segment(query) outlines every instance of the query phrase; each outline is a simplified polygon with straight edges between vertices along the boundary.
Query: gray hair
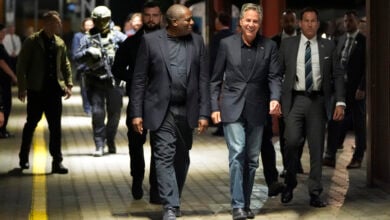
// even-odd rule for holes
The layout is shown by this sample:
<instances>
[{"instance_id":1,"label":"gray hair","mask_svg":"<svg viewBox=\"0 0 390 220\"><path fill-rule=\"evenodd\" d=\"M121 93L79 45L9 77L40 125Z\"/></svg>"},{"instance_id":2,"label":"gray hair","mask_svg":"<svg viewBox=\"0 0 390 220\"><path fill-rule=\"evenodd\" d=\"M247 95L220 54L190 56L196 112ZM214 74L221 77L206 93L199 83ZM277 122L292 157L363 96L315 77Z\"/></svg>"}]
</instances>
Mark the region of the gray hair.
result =
<instances>
[{"instance_id":1,"label":"gray hair","mask_svg":"<svg viewBox=\"0 0 390 220\"><path fill-rule=\"evenodd\" d=\"M242 5L240 14L240 18L241 20L244 16L244 13L249 10L253 10L257 12L259 15L259 20L262 21L263 17L263 11L261 6L257 4L251 3L246 3Z\"/></svg>"}]
</instances>

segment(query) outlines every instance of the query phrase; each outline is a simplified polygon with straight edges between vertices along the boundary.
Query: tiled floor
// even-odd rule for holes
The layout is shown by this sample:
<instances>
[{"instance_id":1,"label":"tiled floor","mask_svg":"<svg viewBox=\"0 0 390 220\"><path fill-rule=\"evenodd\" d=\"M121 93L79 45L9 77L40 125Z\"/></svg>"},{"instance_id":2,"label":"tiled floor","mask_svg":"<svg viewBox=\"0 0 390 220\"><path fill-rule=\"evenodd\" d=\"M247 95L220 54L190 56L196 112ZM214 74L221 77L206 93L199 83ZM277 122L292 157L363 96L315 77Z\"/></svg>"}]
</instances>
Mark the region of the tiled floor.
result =
<instances>
[{"instance_id":1,"label":"tiled floor","mask_svg":"<svg viewBox=\"0 0 390 220\"><path fill-rule=\"evenodd\" d=\"M148 204L148 183L146 178L144 182L145 197L138 201L133 201L130 190L131 184L125 122L125 115L123 115L117 137L118 153L97 158L91 156L94 146L91 134L91 119L83 114L80 106L81 100L75 89L76 95L64 102L63 121L63 145L64 163L71 172L66 175L50 174L51 157L47 155L46 173L34 173L31 168L22 172L18 167L18 153L22 129L25 118L25 105L15 99L9 129L16 136L9 139L0 139L0 219L69 219L73 220L80 219L161 219L161 206ZM329 203L328 207L320 209L313 208L308 205L308 200L306 180L309 169L307 147L302 158L305 174L299 176L299 184L294 193L294 200L287 205L281 205L279 197L268 198L261 167L257 173L252 202L252 207L257 214L255 219L390 219L390 195L376 188L367 188L365 167L355 170L346 170L345 168L351 157L353 140L349 135L344 144L344 150L339 151L336 169L324 167L323 174L324 191L323 196ZM187 220L203 219L220 220L231 219L227 154L227 149L223 138L210 135L215 128L210 128L205 135L195 135L194 147L191 151L191 166L182 197L182 207L183 215L180 219ZM282 169L277 138L275 138L275 147L277 152L278 170ZM149 142L145 146L146 159L150 157ZM44 138L49 136L44 122ZM33 155L33 151L30 155L30 161L34 167Z\"/></svg>"}]
</instances>

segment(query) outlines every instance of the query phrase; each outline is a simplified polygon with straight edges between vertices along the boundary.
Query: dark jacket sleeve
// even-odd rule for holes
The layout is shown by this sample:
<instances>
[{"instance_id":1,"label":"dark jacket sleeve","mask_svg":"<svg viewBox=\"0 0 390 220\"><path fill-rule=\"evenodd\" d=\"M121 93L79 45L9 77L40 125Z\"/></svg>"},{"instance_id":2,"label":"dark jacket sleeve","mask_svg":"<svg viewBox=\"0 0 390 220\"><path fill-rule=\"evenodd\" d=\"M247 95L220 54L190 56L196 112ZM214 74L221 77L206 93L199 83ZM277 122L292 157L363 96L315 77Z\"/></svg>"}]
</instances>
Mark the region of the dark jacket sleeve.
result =
<instances>
[{"instance_id":1,"label":"dark jacket sleeve","mask_svg":"<svg viewBox=\"0 0 390 220\"><path fill-rule=\"evenodd\" d=\"M227 50L226 39L225 39L220 42L220 43L216 58L215 64L213 70L210 81L211 107L211 112L220 111L219 102L219 98L222 86L226 62L226 56Z\"/></svg>"},{"instance_id":2,"label":"dark jacket sleeve","mask_svg":"<svg viewBox=\"0 0 390 220\"><path fill-rule=\"evenodd\" d=\"M208 68L207 56L203 40L199 35L198 38L198 42L200 46L200 70L199 83L200 105L199 113L200 117L204 118L210 116L210 82L209 83L210 76Z\"/></svg>"},{"instance_id":3,"label":"dark jacket sleeve","mask_svg":"<svg viewBox=\"0 0 390 220\"><path fill-rule=\"evenodd\" d=\"M276 43L275 44L272 40L271 43L271 58L270 62L268 78L270 91L270 100L273 100L280 101L281 92L282 76L279 59L279 54Z\"/></svg>"},{"instance_id":4,"label":"dark jacket sleeve","mask_svg":"<svg viewBox=\"0 0 390 220\"><path fill-rule=\"evenodd\" d=\"M148 67L149 53L146 42L144 37L143 37L140 44L135 65L133 76L131 83L130 100L129 100L131 112L130 110L130 118L139 117L143 117L143 105L144 95L146 87L146 83L148 71Z\"/></svg>"},{"instance_id":5,"label":"dark jacket sleeve","mask_svg":"<svg viewBox=\"0 0 390 220\"><path fill-rule=\"evenodd\" d=\"M125 81L130 84L132 77L132 73L133 75L136 59L136 57L141 37L141 36L136 35L129 37L121 44L116 52L115 59L112 68L113 75L117 78Z\"/></svg>"},{"instance_id":6,"label":"dark jacket sleeve","mask_svg":"<svg viewBox=\"0 0 390 220\"><path fill-rule=\"evenodd\" d=\"M136 33L136 34L132 36L127 38L119 47L116 53L114 61L112 68L112 72L115 78L126 81L126 92L130 97L131 85L132 81L136 62L138 49L140 45L141 39L143 35L143 31L141 30Z\"/></svg>"}]
</instances>

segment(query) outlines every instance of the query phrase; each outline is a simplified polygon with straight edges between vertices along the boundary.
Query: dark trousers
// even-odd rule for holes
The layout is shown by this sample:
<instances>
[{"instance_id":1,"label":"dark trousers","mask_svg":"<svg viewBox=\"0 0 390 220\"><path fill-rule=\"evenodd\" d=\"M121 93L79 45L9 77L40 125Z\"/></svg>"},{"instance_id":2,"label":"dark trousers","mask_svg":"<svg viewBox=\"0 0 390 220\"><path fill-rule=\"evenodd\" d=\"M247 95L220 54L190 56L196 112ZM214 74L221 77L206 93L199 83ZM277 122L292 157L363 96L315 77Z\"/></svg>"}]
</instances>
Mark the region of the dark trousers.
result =
<instances>
[{"instance_id":1,"label":"dark trousers","mask_svg":"<svg viewBox=\"0 0 390 220\"><path fill-rule=\"evenodd\" d=\"M267 116L267 122L264 128L262 140L261 153L262 162L263 166L263 171L265 179L267 186L269 186L274 183L278 181L278 171L276 168L276 155L273 143L272 142L273 133L272 130L272 120L271 116Z\"/></svg>"},{"instance_id":2,"label":"dark trousers","mask_svg":"<svg viewBox=\"0 0 390 220\"><path fill-rule=\"evenodd\" d=\"M32 142L33 135L36 127L38 123L41 119L44 112L46 117L50 134L49 139L49 149L50 153L53 158L53 163L58 163L62 161L61 144L61 125L62 103L61 96L60 92L51 91L41 92L28 91L27 96L27 119L23 129L22 140L19 156L22 161L28 161L28 157Z\"/></svg>"},{"instance_id":3,"label":"dark trousers","mask_svg":"<svg viewBox=\"0 0 390 220\"><path fill-rule=\"evenodd\" d=\"M144 179L145 167L144 153L143 146L146 141L147 131L145 128L142 134L135 132L132 126L132 118L128 117L127 116L126 123L128 130L127 134L128 138L128 143L130 159L130 167L131 175L135 181L139 181ZM150 169L149 177L150 191L150 201L158 201L160 200L158 191L158 187L156 175L155 161L153 151L151 152ZM130 105L127 108L127 115L130 116Z\"/></svg>"},{"instance_id":4,"label":"dark trousers","mask_svg":"<svg viewBox=\"0 0 390 220\"><path fill-rule=\"evenodd\" d=\"M170 108L161 126L156 131L150 131L150 135L152 150L154 155L159 193L164 208L171 207L180 207L180 199L188 171L189 165L190 164L189 151L192 146L192 135L193 129L189 127L186 116L179 115L172 113Z\"/></svg>"},{"instance_id":5,"label":"dark trousers","mask_svg":"<svg viewBox=\"0 0 390 220\"><path fill-rule=\"evenodd\" d=\"M365 100L356 100L347 103L346 114L344 120L338 122L331 120L328 124L328 133L326 153L325 157L332 159L335 159L336 154L338 147L342 145L346 136L346 134L349 128L349 121L352 121L352 126L355 133L355 143L356 147L354 152L353 159L361 161L363 159L366 147L366 140L365 107Z\"/></svg>"},{"instance_id":6,"label":"dark trousers","mask_svg":"<svg viewBox=\"0 0 390 220\"><path fill-rule=\"evenodd\" d=\"M297 184L296 173L296 169L299 158L299 150L303 143L305 136L307 137L310 159L310 170L308 184L310 194L319 195L323 189L321 181L322 175L322 157L324 145L325 128L326 120L326 113L324 103L324 97L321 95L309 97L302 95L295 95L293 99L291 110L285 118L286 128L285 132L286 150L285 154L287 165L287 171L285 181L287 187L294 188Z\"/></svg>"},{"instance_id":7,"label":"dark trousers","mask_svg":"<svg viewBox=\"0 0 390 220\"><path fill-rule=\"evenodd\" d=\"M11 82L8 76L1 76L0 79L1 86L2 90L1 92L3 100L4 114L4 123L2 127L0 128L0 132L6 132L7 129L6 129L11 110L12 104L12 99Z\"/></svg>"},{"instance_id":8,"label":"dark trousers","mask_svg":"<svg viewBox=\"0 0 390 220\"><path fill-rule=\"evenodd\" d=\"M286 151L284 134L285 130L285 122L283 117L279 118L279 138L280 150L282 158L282 161L283 165L285 171L287 166L287 165L285 153ZM305 140L303 140L302 145L298 150L298 157L299 159L297 165L297 170L303 170L301 162L301 158L303 153L304 144Z\"/></svg>"},{"instance_id":9,"label":"dark trousers","mask_svg":"<svg viewBox=\"0 0 390 220\"><path fill-rule=\"evenodd\" d=\"M115 146L115 138L120 120L121 110L123 102L122 100L124 92L122 88L115 86L114 88L111 80L102 80L102 81L87 79L87 91L88 99L91 105L92 109L92 123L93 133L95 145L97 150L100 148L104 147L106 140L109 147L111 146ZM105 122L106 118L107 114L107 122Z\"/></svg>"}]
</instances>

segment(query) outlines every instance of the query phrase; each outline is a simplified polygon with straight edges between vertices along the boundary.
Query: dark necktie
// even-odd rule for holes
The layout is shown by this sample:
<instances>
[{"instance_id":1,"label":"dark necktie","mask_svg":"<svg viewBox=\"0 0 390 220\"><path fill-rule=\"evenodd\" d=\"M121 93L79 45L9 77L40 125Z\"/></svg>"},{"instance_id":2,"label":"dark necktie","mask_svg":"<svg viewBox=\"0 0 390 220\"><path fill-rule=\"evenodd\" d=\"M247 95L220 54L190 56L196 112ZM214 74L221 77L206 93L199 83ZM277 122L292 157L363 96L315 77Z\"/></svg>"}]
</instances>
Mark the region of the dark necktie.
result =
<instances>
[{"instance_id":1,"label":"dark necktie","mask_svg":"<svg viewBox=\"0 0 390 220\"><path fill-rule=\"evenodd\" d=\"M343 50L341 56L342 54L341 59L341 63L343 68L345 68L348 60L350 51L352 46L353 39L352 37L348 37L346 43L346 45Z\"/></svg>"},{"instance_id":2,"label":"dark necktie","mask_svg":"<svg viewBox=\"0 0 390 220\"><path fill-rule=\"evenodd\" d=\"M305 78L306 92L310 93L312 91L313 87L313 78L312 69L311 54L310 41L307 41L306 43L305 56Z\"/></svg>"}]
</instances>

